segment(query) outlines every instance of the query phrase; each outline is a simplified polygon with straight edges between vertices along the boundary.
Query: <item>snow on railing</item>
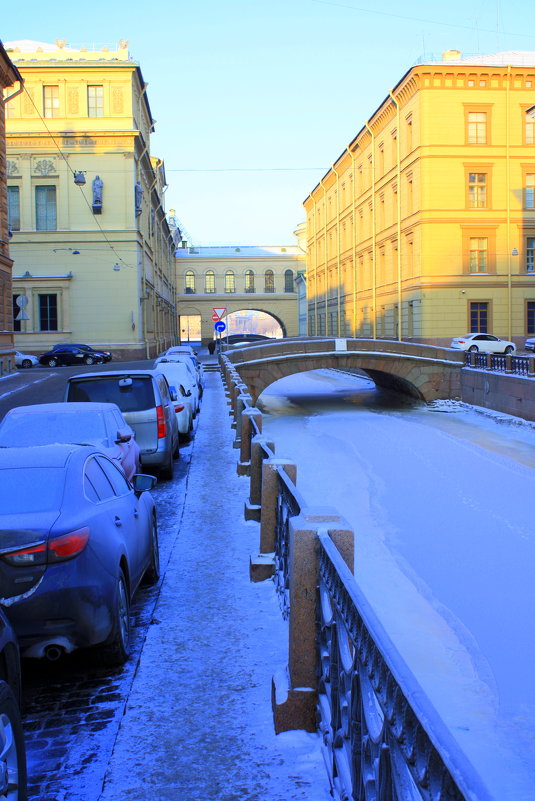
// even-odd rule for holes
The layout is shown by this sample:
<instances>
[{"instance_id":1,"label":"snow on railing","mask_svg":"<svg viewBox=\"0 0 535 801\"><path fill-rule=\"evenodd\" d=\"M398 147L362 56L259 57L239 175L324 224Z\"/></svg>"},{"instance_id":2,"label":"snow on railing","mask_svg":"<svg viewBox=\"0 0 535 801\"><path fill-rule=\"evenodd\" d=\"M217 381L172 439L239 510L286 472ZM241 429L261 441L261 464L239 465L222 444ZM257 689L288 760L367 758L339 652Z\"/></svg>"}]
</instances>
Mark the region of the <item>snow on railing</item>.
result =
<instances>
[{"instance_id":1,"label":"snow on railing","mask_svg":"<svg viewBox=\"0 0 535 801\"><path fill-rule=\"evenodd\" d=\"M236 429L235 447L241 449L237 473L250 476L250 494L245 506L245 518L260 522L260 549L250 560L250 577L253 582L273 577L289 632L287 670L274 676L272 690L275 732L295 729L320 730L332 794L339 801L350 799L400 799L417 801L492 801L488 791L385 631L354 579L354 532L333 508L308 507L296 487L296 464L275 456L275 446L262 433L262 413L252 405L252 399L229 357L221 355L220 363Z\"/></svg>"}]
</instances>

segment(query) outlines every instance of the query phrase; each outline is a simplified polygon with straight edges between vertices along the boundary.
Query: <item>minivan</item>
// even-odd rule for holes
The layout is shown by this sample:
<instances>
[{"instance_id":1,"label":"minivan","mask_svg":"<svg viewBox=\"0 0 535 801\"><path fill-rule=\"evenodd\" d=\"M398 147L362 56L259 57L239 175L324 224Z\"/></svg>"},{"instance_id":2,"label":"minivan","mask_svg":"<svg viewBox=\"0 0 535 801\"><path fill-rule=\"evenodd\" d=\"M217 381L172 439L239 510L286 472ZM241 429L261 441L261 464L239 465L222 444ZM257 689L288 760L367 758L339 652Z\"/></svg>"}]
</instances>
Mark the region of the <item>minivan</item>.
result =
<instances>
[{"instance_id":1,"label":"minivan","mask_svg":"<svg viewBox=\"0 0 535 801\"><path fill-rule=\"evenodd\" d=\"M179 455L179 434L172 394L165 376L157 370L133 370L78 374L68 378L64 401L81 402L85 401L115 403L119 407L126 421L135 432L136 441L140 449L140 458L142 466L157 470L163 478L173 478L173 459Z\"/></svg>"}]
</instances>

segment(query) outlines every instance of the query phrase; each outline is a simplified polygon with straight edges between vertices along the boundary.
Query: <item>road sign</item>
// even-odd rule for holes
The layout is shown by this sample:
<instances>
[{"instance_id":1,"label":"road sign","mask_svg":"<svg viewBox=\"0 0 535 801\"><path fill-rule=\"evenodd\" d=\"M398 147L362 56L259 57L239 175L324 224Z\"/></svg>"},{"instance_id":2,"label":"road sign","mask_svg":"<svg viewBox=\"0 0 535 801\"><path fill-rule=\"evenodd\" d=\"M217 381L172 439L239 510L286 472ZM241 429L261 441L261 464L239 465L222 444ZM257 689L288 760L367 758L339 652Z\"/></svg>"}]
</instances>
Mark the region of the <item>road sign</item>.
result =
<instances>
[{"instance_id":1,"label":"road sign","mask_svg":"<svg viewBox=\"0 0 535 801\"><path fill-rule=\"evenodd\" d=\"M213 314L218 316L214 318L218 320L219 320L226 315L227 311L227 307L213 307Z\"/></svg>"},{"instance_id":2,"label":"road sign","mask_svg":"<svg viewBox=\"0 0 535 801\"><path fill-rule=\"evenodd\" d=\"M222 321L220 320L215 323L214 328L216 332L220 333L224 332L226 328L226 324Z\"/></svg>"},{"instance_id":3,"label":"road sign","mask_svg":"<svg viewBox=\"0 0 535 801\"><path fill-rule=\"evenodd\" d=\"M218 315L214 312L212 315L212 319L215 323L216 322L220 319Z\"/></svg>"}]
</instances>

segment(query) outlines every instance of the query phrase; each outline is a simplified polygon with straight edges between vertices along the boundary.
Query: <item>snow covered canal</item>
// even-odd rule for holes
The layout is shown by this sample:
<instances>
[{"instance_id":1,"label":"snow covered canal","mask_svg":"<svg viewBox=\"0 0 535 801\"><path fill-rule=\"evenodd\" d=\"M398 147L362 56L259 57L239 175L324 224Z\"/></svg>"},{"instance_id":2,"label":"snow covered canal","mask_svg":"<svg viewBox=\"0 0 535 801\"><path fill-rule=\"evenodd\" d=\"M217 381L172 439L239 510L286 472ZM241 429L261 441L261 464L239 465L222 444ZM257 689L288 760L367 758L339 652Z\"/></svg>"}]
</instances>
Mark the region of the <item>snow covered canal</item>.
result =
<instances>
[{"instance_id":1,"label":"snow covered canal","mask_svg":"<svg viewBox=\"0 0 535 801\"><path fill-rule=\"evenodd\" d=\"M380 394L368 379L325 370L283 378L263 392L259 404L266 415L264 430L275 442L277 456L290 458L297 463L297 485L308 504L334 506L355 530L355 578L419 682L496 799L535 800L535 532L533 522L533 499L535 495L535 424L450 401L427 407Z\"/></svg>"}]
</instances>

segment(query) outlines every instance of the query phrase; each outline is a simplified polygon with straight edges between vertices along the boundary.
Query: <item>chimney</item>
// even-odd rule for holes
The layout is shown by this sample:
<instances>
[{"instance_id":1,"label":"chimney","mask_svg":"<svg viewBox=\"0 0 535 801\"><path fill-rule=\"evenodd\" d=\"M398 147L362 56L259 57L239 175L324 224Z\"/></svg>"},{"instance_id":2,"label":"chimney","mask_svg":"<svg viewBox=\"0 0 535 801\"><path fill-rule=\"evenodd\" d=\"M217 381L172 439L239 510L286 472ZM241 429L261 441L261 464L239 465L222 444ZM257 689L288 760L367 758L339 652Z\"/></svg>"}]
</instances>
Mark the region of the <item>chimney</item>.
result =
<instances>
[{"instance_id":1,"label":"chimney","mask_svg":"<svg viewBox=\"0 0 535 801\"><path fill-rule=\"evenodd\" d=\"M443 62L448 62L457 61L461 59L461 51L457 50L447 50L442 53L442 58Z\"/></svg>"}]
</instances>

